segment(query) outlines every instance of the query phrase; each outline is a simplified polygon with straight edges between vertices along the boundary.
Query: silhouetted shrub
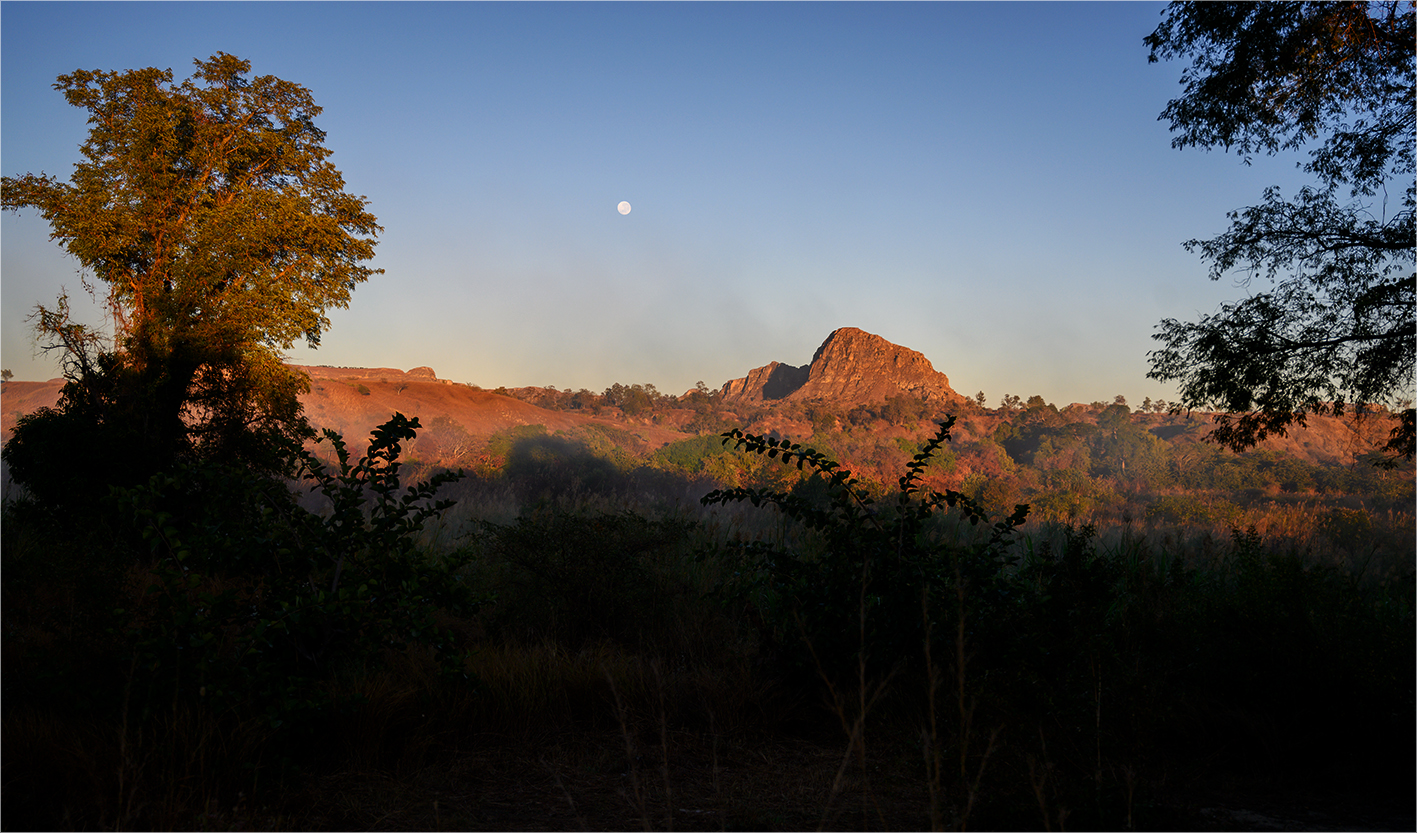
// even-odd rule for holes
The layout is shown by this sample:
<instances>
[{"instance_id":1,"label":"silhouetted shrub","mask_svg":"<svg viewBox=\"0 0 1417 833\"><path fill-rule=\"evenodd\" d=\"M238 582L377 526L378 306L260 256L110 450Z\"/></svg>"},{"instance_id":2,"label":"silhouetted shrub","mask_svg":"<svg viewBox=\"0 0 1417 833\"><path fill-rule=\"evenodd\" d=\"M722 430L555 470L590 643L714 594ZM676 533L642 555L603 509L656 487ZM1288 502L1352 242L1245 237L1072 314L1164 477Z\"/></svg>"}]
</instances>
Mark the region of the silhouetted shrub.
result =
<instances>
[{"instance_id":1,"label":"silhouetted shrub","mask_svg":"<svg viewBox=\"0 0 1417 833\"><path fill-rule=\"evenodd\" d=\"M332 506L328 515L314 515L298 507L284 483L238 468L208 463L180 466L118 496L152 549L151 584L121 616L148 690L158 697L175 692L224 707L256 710L275 726L330 705L331 692L321 685L337 669L415 642L432 649L446 675L461 677L465 650L438 621L442 612L471 616L481 603L458 573L466 557L430 554L418 544L422 525L442 514L453 502L433 500L440 487L462 476L447 472L403 489L399 479L401 443L415 439L418 420L397 415L374 430L366 456L352 464L341 437L326 429L338 461L333 472L307 451L301 466Z\"/></svg>"},{"instance_id":2,"label":"silhouetted shrub","mask_svg":"<svg viewBox=\"0 0 1417 833\"><path fill-rule=\"evenodd\" d=\"M937 518L953 507L972 525L988 518L975 500L958 491L934 492L920 483L930 458L948 438L952 417L911 461L895 492L878 502L849 472L822 453L790 442L730 431L723 438L753 453L811 470L814 475L790 491L741 487L714 491L702 499L706 505L742 502L774 507L806 529L810 536L804 548L757 541L739 543L740 569L728 590L751 597L775 631L777 640L799 670L816 669L832 681L857 675L863 663L878 681L897 664L916 659L931 626L922 613L923 602L931 619L966 615L988 619L1004 598L997 593L1013 531L1027 514L1027 506L1016 506L1013 514L995 524L987 543L958 547L934 536Z\"/></svg>"}]
</instances>

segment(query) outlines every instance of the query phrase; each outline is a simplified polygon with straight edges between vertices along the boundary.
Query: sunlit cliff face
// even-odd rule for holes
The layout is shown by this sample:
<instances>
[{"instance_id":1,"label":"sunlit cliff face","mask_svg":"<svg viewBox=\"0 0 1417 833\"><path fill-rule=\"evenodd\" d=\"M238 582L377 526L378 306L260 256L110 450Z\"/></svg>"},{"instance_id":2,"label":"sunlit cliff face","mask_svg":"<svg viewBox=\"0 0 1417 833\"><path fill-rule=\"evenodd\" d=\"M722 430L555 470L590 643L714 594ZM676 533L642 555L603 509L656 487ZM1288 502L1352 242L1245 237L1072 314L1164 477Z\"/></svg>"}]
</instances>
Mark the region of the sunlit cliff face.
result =
<instances>
[{"instance_id":1,"label":"sunlit cliff face","mask_svg":"<svg viewBox=\"0 0 1417 833\"><path fill-rule=\"evenodd\" d=\"M841 403L860 403L877 402L901 393L908 393L929 400L952 400L961 398L950 386L946 375L935 370L922 353L891 343L882 337L848 326L832 332L818 349L809 365L798 367L777 362L753 370L745 378L732 380L723 386L722 393L727 401L756 401L786 399L827 399Z\"/></svg>"}]
</instances>

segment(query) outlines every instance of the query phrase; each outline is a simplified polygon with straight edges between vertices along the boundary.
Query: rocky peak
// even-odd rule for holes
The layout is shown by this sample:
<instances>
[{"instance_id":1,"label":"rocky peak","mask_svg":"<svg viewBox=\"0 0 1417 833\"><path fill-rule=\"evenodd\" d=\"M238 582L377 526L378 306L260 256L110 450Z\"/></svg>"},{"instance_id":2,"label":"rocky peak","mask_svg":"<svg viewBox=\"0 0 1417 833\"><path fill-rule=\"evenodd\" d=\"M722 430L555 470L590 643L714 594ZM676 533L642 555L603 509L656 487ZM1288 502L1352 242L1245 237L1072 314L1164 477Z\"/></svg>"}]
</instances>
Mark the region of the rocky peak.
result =
<instances>
[{"instance_id":1,"label":"rocky peak","mask_svg":"<svg viewBox=\"0 0 1417 833\"><path fill-rule=\"evenodd\" d=\"M832 332L818 349L809 365L798 367L774 362L750 372L746 378L732 380L723 386L721 393L725 400L750 402L785 399L802 400L828 400L845 403L875 403L903 393L934 401L956 400L961 397L950 387L946 375L936 371L922 353L891 343L882 337L848 326Z\"/></svg>"}]
</instances>

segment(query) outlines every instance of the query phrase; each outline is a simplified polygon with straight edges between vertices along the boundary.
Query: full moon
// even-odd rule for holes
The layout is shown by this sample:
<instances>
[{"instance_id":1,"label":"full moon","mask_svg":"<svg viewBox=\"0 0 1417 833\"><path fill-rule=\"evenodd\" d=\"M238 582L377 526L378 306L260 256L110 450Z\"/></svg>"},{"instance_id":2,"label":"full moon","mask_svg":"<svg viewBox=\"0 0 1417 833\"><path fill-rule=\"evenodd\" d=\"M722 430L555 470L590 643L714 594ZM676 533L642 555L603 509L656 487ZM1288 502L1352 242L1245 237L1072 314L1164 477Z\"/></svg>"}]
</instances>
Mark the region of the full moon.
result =
<instances>
[{"instance_id":1,"label":"full moon","mask_svg":"<svg viewBox=\"0 0 1417 833\"><path fill-rule=\"evenodd\" d=\"M631 205L626 201L621 201L616 208L621 215L628 215L631 211Z\"/></svg>"}]
</instances>

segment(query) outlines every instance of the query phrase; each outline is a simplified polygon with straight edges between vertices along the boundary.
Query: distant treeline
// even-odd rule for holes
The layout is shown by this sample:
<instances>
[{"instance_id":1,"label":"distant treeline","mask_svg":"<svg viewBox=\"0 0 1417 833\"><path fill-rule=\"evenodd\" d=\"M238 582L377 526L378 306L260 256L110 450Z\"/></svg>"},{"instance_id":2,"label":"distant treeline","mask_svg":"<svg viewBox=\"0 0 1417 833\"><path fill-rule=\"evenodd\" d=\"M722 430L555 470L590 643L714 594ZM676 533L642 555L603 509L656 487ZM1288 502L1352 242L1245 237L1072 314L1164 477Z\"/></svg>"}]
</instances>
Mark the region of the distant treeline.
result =
<instances>
[{"instance_id":1,"label":"distant treeline","mask_svg":"<svg viewBox=\"0 0 1417 833\"><path fill-rule=\"evenodd\" d=\"M962 411L950 442L936 452L924 475L931 488L960 490L996 514L1026 502L1036 520L1215 527L1220 530L1257 524L1270 534L1306 519L1306 534L1330 534L1340 544L1344 536L1400 534L1415 498L1411 464L1392 471L1371 465L1379 454L1362 441L1364 425L1349 426L1354 452L1345 463L1323 455L1260 449L1238 454L1204 441L1210 422L1177 414L1132 411L1123 400L1059 409L1036 396L1018 406L987 410L977 404L948 407L902 395L874 405L843 408L826 403L780 402L766 407L724 403L712 394L697 392L677 399L657 394L651 386L616 386L598 399L602 414L610 414L604 399L633 402L641 395L652 404L623 429L602 422L550 434L543 425L523 426L475 438L449 417L433 418L410 452L413 459L426 466L466 466L483 478L512 483L524 500L534 500L549 484L575 482L590 490L612 493L669 487L670 480L699 482L721 488L808 488L794 469L725 446L719 433L732 426L788 438L838 459L870 488L884 494L948 410ZM662 423L695 436L657 447L630 431L635 421ZM581 395L546 389L546 401ZM1384 426L1373 422L1368 433L1381 434Z\"/></svg>"}]
</instances>

